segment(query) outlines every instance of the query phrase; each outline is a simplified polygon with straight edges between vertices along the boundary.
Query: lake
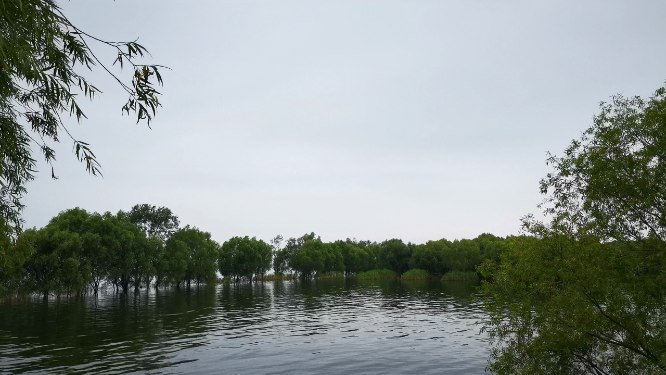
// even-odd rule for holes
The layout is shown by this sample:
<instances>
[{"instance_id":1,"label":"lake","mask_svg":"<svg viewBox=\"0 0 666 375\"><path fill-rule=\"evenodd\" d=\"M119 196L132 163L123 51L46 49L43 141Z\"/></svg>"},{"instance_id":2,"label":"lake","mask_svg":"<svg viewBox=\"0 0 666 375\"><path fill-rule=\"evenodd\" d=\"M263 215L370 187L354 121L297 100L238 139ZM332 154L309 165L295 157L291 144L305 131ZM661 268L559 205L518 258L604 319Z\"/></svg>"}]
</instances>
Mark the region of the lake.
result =
<instances>
[{"instance_id":1,"label":"lake","mask_svg":"<svg viewBox=\"0 0 666 375\"><path fill-rule=\"evenodd\" d=\"M461 282L335 279L309 281L288 281L207 286L188 290L167 289L143 291L126 295L107 293L97 297L48 299L32 298L0 301L0 373L87 373L212 374L478 374L484 372L489 352L487 337L479 333L479 322L486 314L481 303L471 297L476 284Z\"/></svg>"}]
</instances>

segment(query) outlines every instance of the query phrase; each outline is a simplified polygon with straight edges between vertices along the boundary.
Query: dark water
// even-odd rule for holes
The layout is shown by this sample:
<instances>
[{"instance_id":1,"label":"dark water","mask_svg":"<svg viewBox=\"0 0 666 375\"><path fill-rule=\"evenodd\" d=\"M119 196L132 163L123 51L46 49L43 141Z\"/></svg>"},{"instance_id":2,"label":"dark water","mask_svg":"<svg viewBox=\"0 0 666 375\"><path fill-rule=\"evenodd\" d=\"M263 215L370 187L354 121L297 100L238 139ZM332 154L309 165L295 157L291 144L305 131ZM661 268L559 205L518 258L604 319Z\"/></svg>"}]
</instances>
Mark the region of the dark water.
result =
<instances>
[{"instance_id":1,"label":"dark water","mask_svg":"<svg viewBox=\"0 0 666 375\"><path fill-rule=\"evenodd\" d=\"M488 345L476 324L485 314L481 305L470 298L475 286L464 283L334 280L320 280L309 282L275 282L207 287L188 291L162 290L126 295L107 295L96 298L6 301L0 302L0 373L62 373L241 374L482 374L487 363Z\"/></svg>"}]
</instances>

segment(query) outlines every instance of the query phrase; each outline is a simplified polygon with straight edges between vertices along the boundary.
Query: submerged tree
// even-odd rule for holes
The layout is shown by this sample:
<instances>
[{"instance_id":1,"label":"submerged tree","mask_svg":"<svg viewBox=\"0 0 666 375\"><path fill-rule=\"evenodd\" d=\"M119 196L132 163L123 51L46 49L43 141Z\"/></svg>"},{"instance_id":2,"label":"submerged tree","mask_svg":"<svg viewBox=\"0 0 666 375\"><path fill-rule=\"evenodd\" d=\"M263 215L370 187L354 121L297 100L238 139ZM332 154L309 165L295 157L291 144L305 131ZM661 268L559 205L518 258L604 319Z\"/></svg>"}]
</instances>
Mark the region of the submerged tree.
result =
<instances>
[{"instance_id":1,"label":"submerged tree","mask_svg":"<svg viewBox=\"0 0 666 375\"><path fill-rule=\"evenodd\" d=\"M127 293L131 285L137 289L141 286L149 284L155 273L153 260L159 247L154 242L156 238L147 239L144 233L134 224L127 220L123 220L107 212L102 215L77 208L62 212L51 220L47 226L39 230L29 230L19 236L17 243L17 250L28 244L34 253L25 262L25 280L28 290L36 291L44 295L67 293L84 294L89 286L96 293L105 281Z\"/></svg>"},{"instance_id":2,"label":"submerged tree","mask_svg":"<svg viewBox=\"0 0 666 375\"><path fill-rule=\"evenodd\" d=\"M157 262L156 269L157 280L156 281L156 286L162 283L169 283L178 286L184 281L188 268L190 256L190 252L186 243L181 240L172 237L166 241L163 252Z\"/></svg>"},{"instance_id":3,"label":"submerged tree","mask_svg":"<svg viewBox=\"0 0 666 375\"><path fill-rule=\"evenodd\" d=\"M36 251L26 264L27 276L32 290L37 291L45 297L52 293L80 294L84 292L87 285L91 278L90 263L81 258L82 242L78 233L60 230L55 227L46 227L34 233L33 241Z\"/></svg>"},{"instance_id":4,"label":"submerged tree","mask_svg":"<svg viewBox=\"0 0 666 375\"><path fill-rule=\"evenodd\" d=\"M548 196L543 207L552 220L544 224L529 217L523 223L533 238L515 238L503 254L499 263L487 261L480 269L491 281L482 286L489 299L490 319L484 327L498 344L493 350L490 369L498 373L593 373L597 374L666 373L666 225L666 89L660 88L650 99L613 97L612 103L602 103L601 112L580 140L574 140L562 157L551 156L548 161L555 169L541 181L541 191Z\"/></svg>"},{"instance_id":5,"label":"submerged tree","mask_svg":"<svg viewBox=\"0 0 666 375\"><path fill-rule=\"evenodd\" d=\"M210 233L201 231L195 227L190 227L189 225L175 232L171 238L184 244L188 250L187 266L184 279L188 286L193 282L197 284L213 281L216 279L217 260L219 256L219 244L211 239ZM179 252L183 246L174 241L174 249Z\"/></svg>"},{"instance_id":6,"label":"submerged tree","mask_svg":"<svg viewBox=\"0 0 666 375\"><path fill-rule=\"evenodd\" d=\"M226 277L231 277L237 280L243 279L250 280L254 277L258 278L265 275L271 266L272 250L271 246L261 240L258 240L254 237L234 237L224 243L220 249L218 264L220 273Z\"/></svg>"},{"instance_id":7,"label":"submerged tree","mask_svg":"<svg viewBox=\"0 0 666 375\"><path fill-rule=\"evenodd\" d=\"M0 217L0 295L10 292L18 292L23 286L25 271L24 265L34 253L34 248L29 234L24 233L14 242L12 238L12 228L8 225Z\"/></svg>"},{"instance_id":8,"label":"submerged tree","mask_svg":"<svg viewBox=\"0 0 666 375\"><path fill-rule=\"evenodd\" d=\"M275 252L273 256L273 267L276 274L280 275L288 272L291 270L296 270L292 266L292 259L302 250L304 245L307 241L320 240L320 237L313 232L297 238L292 237L287 240L284 248L278 249Z\"/></svg>"},{"instance_id":9,"label":"submerged tree","mask_svg":"<svg viewBox=\"0 0 666 375\"><path fill-rule=\"evenodd\" d=\"M100 173L99 165L88 144L73 137L64 124L63 115L68 115L80 120L86 117L79 105L78 94L91 99L101 92L79 72L78 66L89 71L99 66L113 77L128 95L128 100L122 107L122 113L136 113L137 122L144 120L149 124L159 106L158 93L153 86L155 82L162 83L158 65L143 65L136 62L147 53L147 49L135 42L111 42L102 40L88 34L71 23L58 6L55 0L3 0L0 4L0 217L18 229L21 223L20 212L22 208L21 198L26 192L25 184L34 178L35 161L31 147L37 147L49 165L55 160L55 152L48 142L59 142L63 134L71 140L76 158L85 164L86 170L94 175ZM113 65L130 66L133 71L130 79L124 81L99 60L91 48L93 43L110 48L117 53ZM52 178L56 177L52 167Z\"/></svg>"},{"instance_id":10,"label":"submerged tree","mask_svg":"<svg viewBox=\"0 0 666 375\"><path fill-rule=\"evenodd\" d=\"M326 250L326 244L317 238L317 239L306 240L301 249L290 258L290 267L304 278L311 278L318 274L325 272Z\"/></svg>"}]
</instances>

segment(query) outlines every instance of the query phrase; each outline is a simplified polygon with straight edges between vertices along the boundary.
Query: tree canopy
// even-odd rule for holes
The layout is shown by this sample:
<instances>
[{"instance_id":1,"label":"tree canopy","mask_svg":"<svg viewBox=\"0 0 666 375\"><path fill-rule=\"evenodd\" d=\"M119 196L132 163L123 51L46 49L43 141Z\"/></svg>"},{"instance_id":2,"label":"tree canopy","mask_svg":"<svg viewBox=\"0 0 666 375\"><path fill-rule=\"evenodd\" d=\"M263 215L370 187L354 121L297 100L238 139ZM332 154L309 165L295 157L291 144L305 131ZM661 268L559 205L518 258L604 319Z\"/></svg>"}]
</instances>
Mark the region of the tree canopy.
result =
<instances>
[{"instance_id":1,"label":"tree canopy","mask_svg":"<svg viewBox=\"0 0 666 375\"><path fill-rule=\"evenodd\" d=\"M132 207L129 212L119 211L117 216L127 219L135 224L145 232L148 237L155 236L165 241L169 238L178 230L179 224L179 219L168 207L157 207L153 205L145 204L139 204Z\"/></svg>"},{"instance_id":2,"label":"tree canopy","mask_svg":"<svg viewBox=\"0 0 666 375\"><path fill-rule=\"evenodd\" d=\"M250 238L247 236L243 237L234 237L224 243L220 249L219 256L219 270L222 276L238 279L250 279L262 276L271 268L272 254L272 249L270 245L261 240L258 240L254 237Z\"/></svg>"},{"instance_id":3,"label":"tree canopy","mask_svg":"<svg viewBox=\"0 0 666 375\"><path fill-rule=\"evenodd\" d=\"M572 141L562 157L551 156L548 161L555 169L541 181L541 191L548 196L542 206L551 221L544 223L527 216L524 221L525 228L533 237L515 238L501 255L500 262L487 261L480 269L490 281L483 284L491 316L485 327L495 342L490 369L498 373L666 373L666 240L666 89L660 87L650 99L614 96L611 103L602 103L600 115L595 116L593 124L580 139Z\"/></svg>"},{"instance_id":4,"label":"tree canopy","mask_svg":"<svg viewBox=\"0 0 666 375\"><path fill-rule=\"evenodd\" d=\"M5 0L0 3L0 217L16 229L20 228L22 203L21 199L26 192L25 184L34 178L36 162L30 146L37 147L46 161L52 166L52 178L57 178L52 163L56 158L55 152L49 144L68 137L73 144L73 150L78 160L84 163L86 170L93 175L100 174L100 166L88 144L75 138L65 126L63 116L72 116L79 121L86 117L79 104L79 96L92 99L101 93L80 71L92 71L96 66L112 75L128 96L128 100L122 107L122 112L136 114L137 122L144 121L149 125L160 104L154 84L163 82L159 70L162 66L138 64L138 60L149 52L135 41L125 42L104 41L89 34L72 24L58 6L55 0ZM93 43L115 50L117 56L111 65L127 66L132 69L131 79L123 79L97 58L92 48Z\"/></svg>"},{"instance_id":5,"label":"tree canopy","mask_svg":"<svg viewBox=\"0 0 666 375\"><path fill-rule=\"evenodd\" d=\"M551 156L547 161L554 166L555 172L548 174L541 182L541 191L550 195L546 202L546 213L553 215L553 223L558 230L593 234L604 240L636 240L653 237L666 241L666 88L661 88L650 98L614 96L611 103L601 103L601 113L594 118L594 125L588 129L580 140L573 141L562 157Z\"/></svg>"}]
</instances>

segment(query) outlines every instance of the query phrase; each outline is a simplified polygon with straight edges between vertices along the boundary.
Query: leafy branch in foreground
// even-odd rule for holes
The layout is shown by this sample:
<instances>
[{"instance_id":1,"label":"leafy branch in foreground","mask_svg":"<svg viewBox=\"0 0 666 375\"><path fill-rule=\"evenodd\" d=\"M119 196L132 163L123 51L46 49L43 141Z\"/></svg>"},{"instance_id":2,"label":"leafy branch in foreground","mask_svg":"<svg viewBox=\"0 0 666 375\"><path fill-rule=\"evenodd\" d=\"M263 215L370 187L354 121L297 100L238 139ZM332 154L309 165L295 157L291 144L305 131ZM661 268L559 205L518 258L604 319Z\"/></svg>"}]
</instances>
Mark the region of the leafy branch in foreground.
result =
<instances>
[{"instance_id":1,"label":"leafy branch in foreground","mask_svg":"<svg viewBox=\"0 0 666 375\"><path fill-rule=\"evenodd\" d=\"M25 184L34 178L35 164L30 145L35 144L52 170L52 177L57 179L53 166L56 156L49 142L59 142L63 132L73 143L73 151L79 161L85 164L86 171L94 175L101 175L101 166L87 143L76 139L65 126L62 116L67 115L80 121L86 117L79 104L78 95L82 94L84 98L94 99L101 91L76 71L80 67L91 72L97 65L111 75L129 96L127 101L122 107L122 112L127 114L136 113L137 122L144 121L149 125L160 104L154 84L163 84L159 69L164 66L138 64L137 60L148 54L146 48L136 42L108 42L90 35L73 25L63 13L54 0L5 0L0 3L0 216L18 231L22 221L20 215L23 205L20 200L26 193ZM134 70L131 80L128 84L100 61L90 47L91 41L116 49L117 55L112 65L118 64L121 69L127 64Z\"/></svg>"},{"instance_id":2,"label":"leafy branch in foreground","mask_svg":"<svg viewBox=\"0 0 666 375\"><path fill-rule=\"evenodd\" d=\"M499 262L487 261L478 269L487 279L482 288L486 295L490 317L484 327L495 344L491 358L490 370L500 374L528 373L533 374L627 374L666 373L666 215L666 89L660 87L650 99L613 97L612 103L601 103L601 112L581 139L572 141L562 157L551 156L548 161L555 169L541 181L541 192L549 195L542 206L551 220L545 224L528 217L523 221L529 237L519 237L503 253Z\"/></svg>"}]
</instances>

